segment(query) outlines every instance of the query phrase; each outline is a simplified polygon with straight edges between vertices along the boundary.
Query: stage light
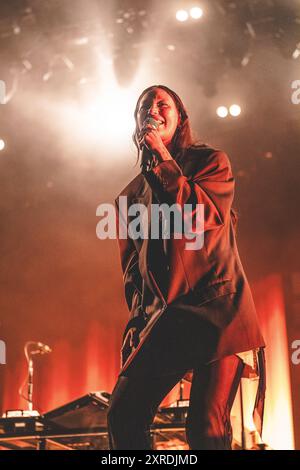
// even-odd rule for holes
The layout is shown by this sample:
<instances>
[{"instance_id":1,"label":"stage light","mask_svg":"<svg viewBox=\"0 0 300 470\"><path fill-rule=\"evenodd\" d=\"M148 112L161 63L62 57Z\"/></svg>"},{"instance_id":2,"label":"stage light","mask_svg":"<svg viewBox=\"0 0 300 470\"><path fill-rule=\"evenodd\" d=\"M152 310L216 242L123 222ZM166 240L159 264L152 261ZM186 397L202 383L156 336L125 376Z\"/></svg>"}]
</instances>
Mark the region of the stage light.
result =
<instances>
[{"instance_id":1,"label":"stage light","mask_svg":"<svg viewBox=\"0 0 300 470\"><path fill-rule=\"evenodd\" d=\"M235 104L234 104L230 106L229 111L231 115L231 116L236 117L240 115L241 113L241 107L239 105Z\"/></svg>"},{"instance_id":2,"label":"stage light","mask_svg":"<svg viewBox=\"0 0 300 470\"><path fill-rule=\"evenodd\" d=\"M53 73L52 70L51 70L47 71L47 72L43 74L42 79L45 82L50 81L48 80L52 77Z\"/></svg>"},{"instance_id":3,"label":"stage light","mask_svg":"<svg viewBox=\"0 0 300 470\"><path fill-rule=\"evenodd\" d=\"M21 29L19 25L18 24L14 24L16 25L13 25L13 32L15 35L19 35L21 33Z\"/></svg>"},{"instance_id":4,"label":"stage light","mask_svg":"<svg viewBox=\"0 0 300 470\"><path fill-rule=\"evenodd\" d=\"M191 18L196 19L200 19L203 15L203 10L199 7L194 7L190 9L190 14Z\"/></svg>"},{"instance_id":5,"label":"stage light","mask_svg":"<svg viewBox=\"0 0 300 470\"><path fill-rule=\"evenodd\" d=\"M22 63L24 66L26 70L27 71L28 71L32 70L32 66L31 62L27 59L24 59L22 62Z\"/></svg>"},{"instance_id":6,"label":"stage light","mask_svg":"<svg viewBox=\"0 0 300 470\"><path fill-rule=\"evenodd\" d=\"M99 97L99 99L91 105L86 106L83 110L83 125L82 130L91 137L116 144L115 140L118 135L118 139L124 139L132 133L132 129L134 129L134 120L129 111L132 107L133 98L127 90L123 90L117 86L115 88L106 91L106 93Z\"/></svg>"},{"instance_id":7,"label":"stage light","mask_svg":"<svg viewBox=\"0 0 300 470\"><path fill-rule=\"evenodd\" d=\"M217 108L216 112L218 116L218 117L222 118L226 118L228 115L228 111L227 107L223 106L221 106Z\"/></svg>"},{"instance_id":8,"label":"stage light","mask_svg":"<svg viewBox=\"0 0 300 470\"><path fill-rule=\"evenodd\" d=\"M0 151L1 151L5 148L5 144L4 140L0 139Z\"/></svg>"},{"instance_id":9,"label":"stage light","mask_svg":"<svg viewBox=\"0 0 300 470\"><path fill-rule=\"evenodd\" d=\"M62 55L61 58L62 61L69 70L74 70L75 66L73 62L65 55Z\"/></svg>"},{"instance_id":10,"label":"stage light","mask_svg":"<svg viewBox=\"0 0 300 470\"><path fill-rule=\"evenodd\" d=\"M185 10L178 10L176 13L176 19L181 22L183 22L187 20L189 16L188 12Z\"/></svg>"},{"instance_id":11,"label":"stage light","mask_svg":"<svg viewBox=\"0 0 300 470\"><path fill-rule=\"evenodd\" d=\"M85 45L87 45L89 43L89 39L90 38L82 36L84 37L79 37L73 40L73 44L76 45L80 46Z\"/></svg>"},{"instance_id":12,"label":"stage light","mask_svg":"<svg viewBox=\"0 0 300 470\"><path fill-rule=\"evenodd\" d=\"M78 123L83 136L92 142L100 142L105 146L117 148L120 150L131 141L131 137L135 124L133 114L135 99L135 90L136 84L134 83L129 87L121 87L118 83L116 79L113 63L111 57L107 55L100 58L101 62L100 70L102 78L102 86L100 90L94 94L93 99L87 99L81 109L78 119Z\"/></svg>"},{"instance_id":13,"label":"stage light","mask_svg":"<svg viewBox=\"0 0 300 470\"><path fill-rule=\"evenodd\" d=\"M273 153L270 151L266 151L268 152L265 152L263 156L264 156L264 158L268 159L272 159L273 157Z\"/></svg>"},{"instance_id":14,"label":"stage light","mask_svg":"<svg viewBox=\"0 0 300 470\"><path fill-rule=\"evenodd\" d=\"M293 59L296 59L294 60L298 59L299 55L300 57L300 43L298 43L296 49L294 50L292 55Z\"/></svg>"}]
</instances>

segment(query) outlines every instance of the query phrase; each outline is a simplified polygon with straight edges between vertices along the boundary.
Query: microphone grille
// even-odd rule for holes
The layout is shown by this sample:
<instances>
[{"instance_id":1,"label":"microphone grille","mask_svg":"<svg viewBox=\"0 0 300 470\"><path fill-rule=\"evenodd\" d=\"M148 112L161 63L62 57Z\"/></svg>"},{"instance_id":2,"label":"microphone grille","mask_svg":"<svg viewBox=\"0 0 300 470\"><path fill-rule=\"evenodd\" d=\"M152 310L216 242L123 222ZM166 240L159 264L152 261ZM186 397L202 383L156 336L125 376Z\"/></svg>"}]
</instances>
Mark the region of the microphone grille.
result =
<instances>
[{"instance_id":1,"label":"microphone grille","mask_svg":"<svg viewBox=\"0 0 300 470\"><path fill-rule=\"evenodd\" d=\"M148 120L147 121L148 123L156 128L158 128L160 124L158 121L151 117L150 117L146 119Z\"/></svg>"}]
</instances>

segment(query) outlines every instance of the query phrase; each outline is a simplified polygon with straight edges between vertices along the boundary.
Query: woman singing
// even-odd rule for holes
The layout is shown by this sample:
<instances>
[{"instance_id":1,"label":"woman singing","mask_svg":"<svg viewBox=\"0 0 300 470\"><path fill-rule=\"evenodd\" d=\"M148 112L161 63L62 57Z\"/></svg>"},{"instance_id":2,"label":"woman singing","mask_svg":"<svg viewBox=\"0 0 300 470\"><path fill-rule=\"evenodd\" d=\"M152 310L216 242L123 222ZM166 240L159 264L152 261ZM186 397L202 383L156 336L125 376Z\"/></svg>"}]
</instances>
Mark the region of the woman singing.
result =
<instances>
[{"instance_id":1,"label":"woman singing","mask_svg":"<svg viewBox=\"0 0 300 470\"><path fill-rule=\"evenodd\" d=\"M151 449L150 428L158 407L165 396L189 371L193 371L189 410L186 423L186 438L191 449L231 449L232 435L230 413L240 380L246 368L251 367L260 377L255 406L254 417L257 428L261 433L264 398L264 341L261 334L251 293L239 256L235 238L235 214L231 207L234 193L234 181L228 156L222 151L193 142L188 114L179 96L166 86L156 85L144 90L138 100L135 111L136 128L133 137L138 150L141 171L120 194L116 201L118 227L123 227L118 236L126 299L131 314L124 333L121 354L121 370L112 394L108 414L110 449ZM128 227L134 219L131 207L144 207L143 217L148 233L134 237ZM158 237L155 229L157 225L153 214L158 214L161 225ZM185 230L187 219L193 232ZM164 232L165 223L170 221L168 230ZM194 246L190 234L195 234ZM182 218L178 225L178 213Z\"/></svg>"}]
</instances>

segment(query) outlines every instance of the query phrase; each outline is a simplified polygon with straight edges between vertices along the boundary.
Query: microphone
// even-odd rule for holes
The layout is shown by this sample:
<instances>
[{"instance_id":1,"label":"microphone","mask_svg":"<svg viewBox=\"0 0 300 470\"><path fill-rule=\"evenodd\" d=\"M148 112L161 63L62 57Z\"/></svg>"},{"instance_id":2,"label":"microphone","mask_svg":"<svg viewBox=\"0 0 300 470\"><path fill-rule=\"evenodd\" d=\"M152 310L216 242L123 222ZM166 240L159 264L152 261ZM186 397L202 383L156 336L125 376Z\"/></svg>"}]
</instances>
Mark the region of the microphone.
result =
<instances>
[{"instance_id":1,"label":"microphone","mask_svg":"<svg viewBox=\"0 0 300 470\"><path fill-rule=\"evenodd\" d=\"M41 350L42 351L45 353L51 353L52 351L52 350L49 346L44 344L40 342L37 343L38 346Z\"/></svg>"},{"instance_id":2,"label":"microphone","mask_svg":"<svg viewBox=\"0 0 300 470\"><path fill-rule=\"evenodd\" d=\"M154 164L154 160L153 156L151 152L143 142L142 146L141 159L141 165L142 173L150 171L153 168ZM143 127L148 124L152 125L156 130L160 126L160 122L151 117L147 117L144 122Z\"/></svg>"},{"instance_id":3,"label":"microphone","mask_svg":"<svg viewBox=\"0 0 300 470\"><path fill-rule=\"evenodd\" d=\"M37 342L32 344L38 348L30 352L31 355L36 354L47 354L52 352L52 350L49 346L44 344L40 342Z\"/></svg>"}]
</instances>

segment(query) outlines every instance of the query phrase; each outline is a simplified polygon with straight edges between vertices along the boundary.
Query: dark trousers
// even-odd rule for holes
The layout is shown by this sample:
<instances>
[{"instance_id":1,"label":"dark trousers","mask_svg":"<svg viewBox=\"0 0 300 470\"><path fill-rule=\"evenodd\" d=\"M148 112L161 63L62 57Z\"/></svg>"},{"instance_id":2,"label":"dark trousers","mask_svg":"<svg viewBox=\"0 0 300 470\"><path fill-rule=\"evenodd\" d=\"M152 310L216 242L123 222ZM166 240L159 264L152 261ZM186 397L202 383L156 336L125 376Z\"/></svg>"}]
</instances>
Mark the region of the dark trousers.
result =
<instances>
[{"instance_id":1,"label":"dark trousers","mask_svg":"<svg viewBox=\"0 0 300 470\"><path fill-rule=\"evenodd\" d=\"M231 450L232 430L230 420L230 412L240 381L244 367L241 359L234 355L206 365L197 366L193 370L193 379L191 389L189 410L186 423L186 435L190 450L205 449ZM175 373L153 377L142 375L119 376L111 396L108 412L108 425L110 450L130 450L151 449L151 442L149 430L161 401L181 379L187 371L183 371Z\"/></svg>"}]
</instances>

